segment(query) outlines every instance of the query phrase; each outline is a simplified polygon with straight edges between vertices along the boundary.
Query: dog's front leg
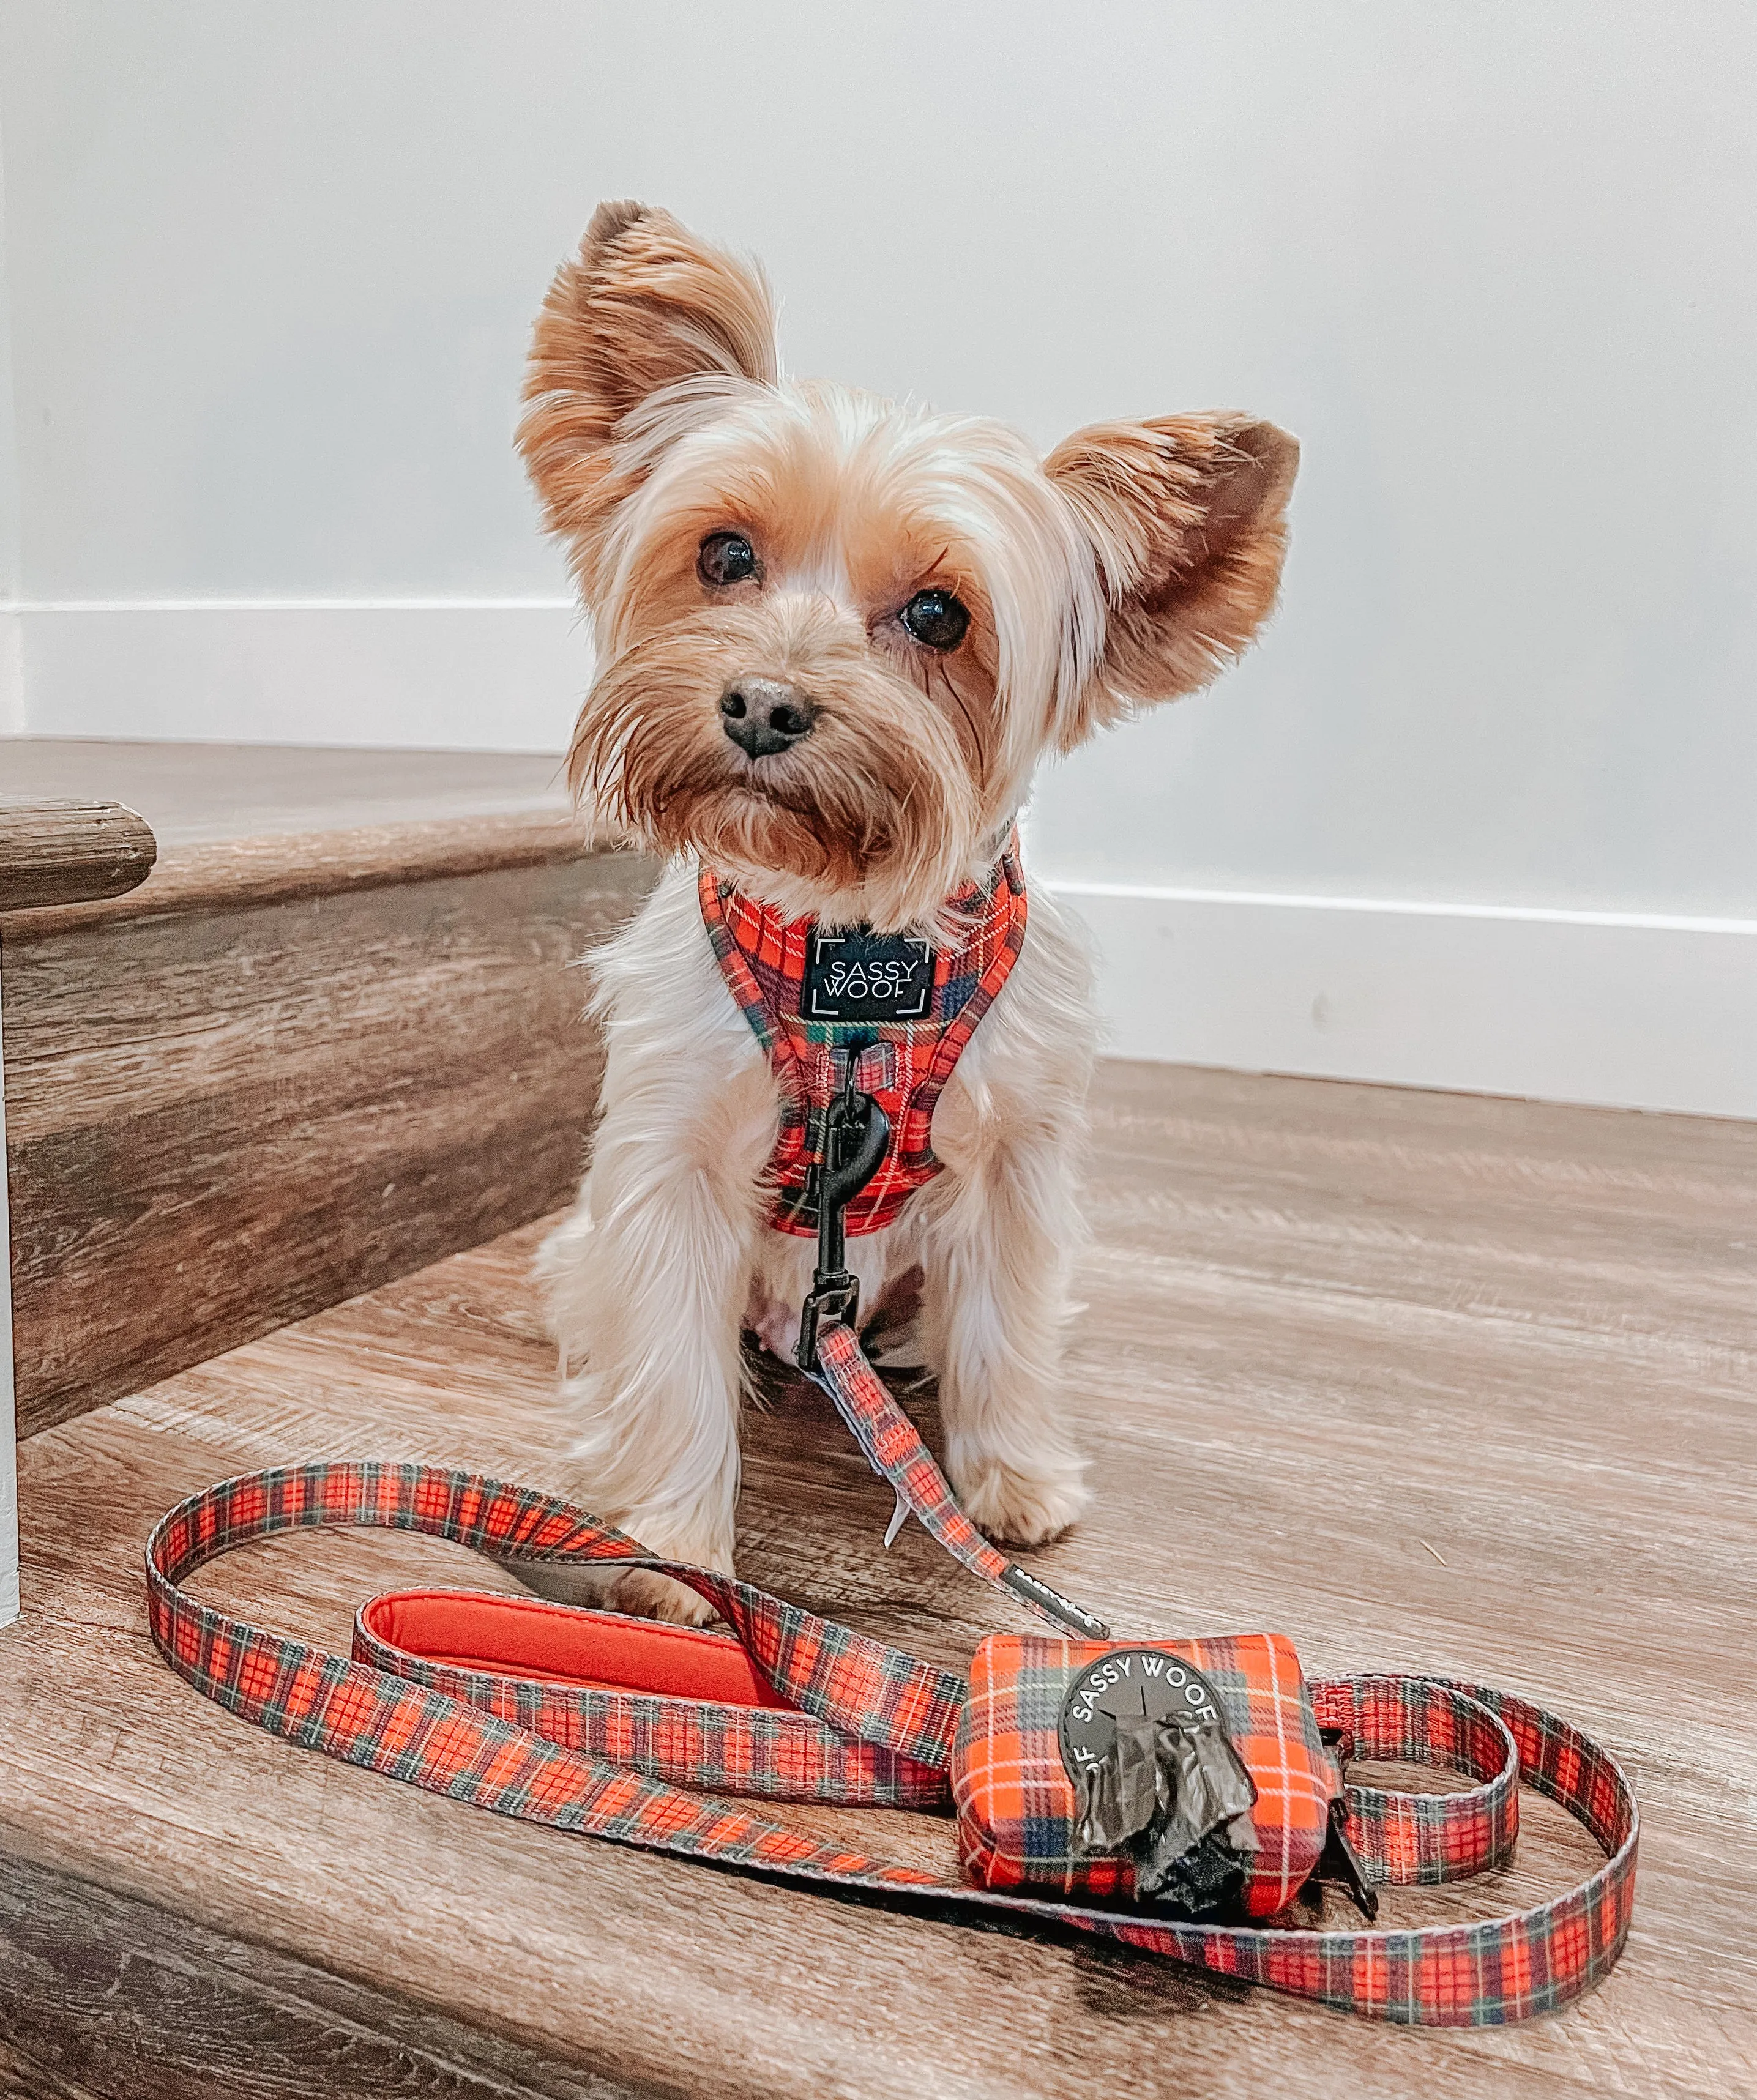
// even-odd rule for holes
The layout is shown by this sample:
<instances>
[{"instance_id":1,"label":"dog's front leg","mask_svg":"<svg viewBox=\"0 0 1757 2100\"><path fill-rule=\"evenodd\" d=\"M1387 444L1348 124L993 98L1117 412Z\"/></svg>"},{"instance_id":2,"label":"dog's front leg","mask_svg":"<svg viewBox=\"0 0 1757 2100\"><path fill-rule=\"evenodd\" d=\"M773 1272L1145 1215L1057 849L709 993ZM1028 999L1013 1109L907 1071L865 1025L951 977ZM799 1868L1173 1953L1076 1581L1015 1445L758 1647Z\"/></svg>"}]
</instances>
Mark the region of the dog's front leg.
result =
<instances>
[{"instance_id":1,"label":"dog's front leg","mask_svg":"<svg viewBox=\"0 0 1757 2100\"><path fill-rule=\"evenodd\" d=\"M938 1368L948 1476L969 1516L991 1537L1022 1545L1040 1544L1067 1529L1088 1502L1084 1466L1061 1419L1059 1374L1069 1265L1082 1233L1073 1177L1074 1134L1052 1113L979 1084L947 1092L934 1136L947 1170L923 1195L924 1308L929 1361Z\"/></svg>"},{"instance_id":2,"label":"dog's front leg","mask_svg":"<svg viewBox=\"0 0 1757 2100\"><path fill-rule=\"evenodd\" d=\"M577 1430L573 1450L589 1506L658 1554L730 1572L739 1480L739 1319L759 1219L758 1184L774 1133L773 1088L760 1066L704 1086L701 1057L686 1065L669 1046L616 1044L592 1167L576 1211L546 1244L540 1261L563 1361L562 1396ZM699 1623L713 1612L695 1594L661 1577L631 1573L615 1584L608 1599L620 1608ZM519 1571L552 1595L540 1571Z\"/></svg>"}]
</instances>

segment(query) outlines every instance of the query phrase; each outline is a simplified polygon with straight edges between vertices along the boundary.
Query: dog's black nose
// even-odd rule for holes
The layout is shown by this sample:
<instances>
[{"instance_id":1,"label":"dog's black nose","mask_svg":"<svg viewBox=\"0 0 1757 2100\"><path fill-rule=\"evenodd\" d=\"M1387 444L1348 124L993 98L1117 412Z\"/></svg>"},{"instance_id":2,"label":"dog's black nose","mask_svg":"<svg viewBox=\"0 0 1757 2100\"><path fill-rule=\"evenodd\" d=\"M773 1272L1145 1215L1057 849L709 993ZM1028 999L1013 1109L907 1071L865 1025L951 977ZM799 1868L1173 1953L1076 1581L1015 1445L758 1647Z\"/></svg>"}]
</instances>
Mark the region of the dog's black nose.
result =
<instances>
[{"instance_id":1,"label":"dog's black nose","mask_svg":"<svg viewBox=\"0 0 1757 2100\"><path fill-rule=\"evenodd\" d=\"M719 703L725 734L754 760L785 751L810 733L814 711L797 689L780 681L761 677L743 677L728 687Z\"/></svg>"}]
</instances>

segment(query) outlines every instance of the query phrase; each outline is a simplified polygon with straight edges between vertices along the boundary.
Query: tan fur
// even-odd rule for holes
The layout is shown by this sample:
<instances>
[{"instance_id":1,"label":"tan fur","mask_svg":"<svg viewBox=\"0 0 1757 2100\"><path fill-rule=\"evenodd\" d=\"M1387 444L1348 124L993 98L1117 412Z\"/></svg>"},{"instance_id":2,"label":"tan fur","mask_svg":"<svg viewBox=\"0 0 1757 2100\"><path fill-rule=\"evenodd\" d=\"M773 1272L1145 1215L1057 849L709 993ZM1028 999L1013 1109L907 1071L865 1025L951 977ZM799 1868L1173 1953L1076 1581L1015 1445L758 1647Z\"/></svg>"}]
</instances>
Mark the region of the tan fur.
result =
<instances>
[{"instance_id":1,"label":"tan fur","mask_svg":"<svg viewBox=\"0 0 1757 2100\"><path fill-rule=\"evenodd\" d=\"M1168 700L1205 686L1247 646L1275 604L1286 542L1286 507L1298 465L1298 443L1274 426L1238 416L1207 415L1093 426L1065 440L1045 461L1045 471L1075 508L1091 537L1109 609L1104 655L1097 673L1057 730L1064 751L1143 705Z\"/></svg>"},{"instance_id":2,"label":"tan fur","mask_svg":"<svg viewBox=\"0 0 1757 2100\"><path fill-rule=\"evenodd\" d=\"M631 484L611 474L608 448L629 412L663 388L713 373L771 385L776 377L772 299L760 271L695 240L668 214L633 202L606 202L594 213L576 259L562 266L550 288L535 332L525 394L531 404L518 437L552 530L570 540L584 588L589 588L590 561L603 520Z\"/></svg>"},{"instance_id":3,"label":"tan fur","mask_svg":"<svg viewBox=\"0 0 1757 2100\"><path fill-rule=\"evenodd\" d=\"M1230 415L1094 426L1040 461L1018 434L981 418L938 416L781 373L761 272L695 240L663 212L606 205L550 291L535 336L521 444L551 527L567 540L597 638L600 665L570 750L569 779L616 824L677 862L640 918L598 960L599 1004L610 1037L603 1118L581 1202L542 1257L587 1500L662 1552L730 1568L737 1482L741 1326L787 1354L811 1267L811 1246L766 1226L763 1180L779 1118L774 1075L721 978L696 908L689 865L703 858L787 913L931 933L950 893L991 865L1044 753L1207 682L1249 642L1274 602L1298 447L1272 426ZM850 1242L867 1306L920 1273L915 1352L938 1374L949 1475L973 1516L996 1536L1032 1545L1062 1530L1083 1506L1082 1464L1060 1424L1056 1395L1067 1274L1079 1226L1074 1183L1095 1033L1085 956L1047 896L1035 892L1024 955L960 1061L934 1118L940 1173L888 1230ZM753 677L789 685L813 712L811 732L786 750L753 760L724 734L721 695ZM929 586L962 600L970 626L955 650L927 649L901 623L903 607ZM758 572L728 586L704 582L696 560L707 536L731 531L750 540ZM644 1577L619 1593L633 1608L699 1617L694 1596Z\"/></svg>"},{"instance_id":4,"label":"tan fur","mask_svg":"<svg viewBox=\"0 0 1757 2100\"><path fill-rule=\"evenodd\" d=\"M616 657L593 690L570 756L570 776L594 788L610 812L651 845L666 854L692 851L720 867L792 878L817 893L862 893L875 923L909 924L958 884L980 810L952 726L928 699L875 664L861 623L821 599L797 595L766 608L756 604L698 611L643 636ZM753 766L723 735L717 706L730 665L799 684L821 708L814 734L796 750Z\"/></svg>"}]
</instances>

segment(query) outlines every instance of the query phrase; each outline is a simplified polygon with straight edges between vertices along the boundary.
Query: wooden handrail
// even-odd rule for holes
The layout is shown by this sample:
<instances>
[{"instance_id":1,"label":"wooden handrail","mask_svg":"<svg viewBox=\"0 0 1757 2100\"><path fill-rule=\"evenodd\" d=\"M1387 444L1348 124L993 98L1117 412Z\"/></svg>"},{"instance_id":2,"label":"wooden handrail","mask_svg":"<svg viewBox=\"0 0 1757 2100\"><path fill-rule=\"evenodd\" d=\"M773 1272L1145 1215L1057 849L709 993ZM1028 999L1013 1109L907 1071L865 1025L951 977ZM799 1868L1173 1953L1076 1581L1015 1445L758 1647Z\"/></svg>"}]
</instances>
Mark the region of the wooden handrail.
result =
<instances>
[{"instance_id":1,"label":"wooden handrail","mask_svg":"<svg viewBox=\"0 0 1757 2100\"><path fill-rule=\"evenodd\" d=\"M137 812L121 803L66 801L0 802L0 912L106 900L122 895L144 881L157 860L157 843L150 827Z\"/></svg>"}]
</instances>

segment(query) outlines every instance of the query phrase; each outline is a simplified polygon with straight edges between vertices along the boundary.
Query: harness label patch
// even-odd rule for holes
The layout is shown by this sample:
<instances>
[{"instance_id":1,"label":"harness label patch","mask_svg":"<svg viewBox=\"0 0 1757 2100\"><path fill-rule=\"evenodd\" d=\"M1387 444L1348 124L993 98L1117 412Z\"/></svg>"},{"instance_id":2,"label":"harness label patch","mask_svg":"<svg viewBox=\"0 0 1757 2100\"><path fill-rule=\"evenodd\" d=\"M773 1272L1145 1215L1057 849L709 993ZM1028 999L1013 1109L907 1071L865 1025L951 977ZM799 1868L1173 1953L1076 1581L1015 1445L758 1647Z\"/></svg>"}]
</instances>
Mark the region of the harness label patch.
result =
<instances>
[{"instance_id":1,"label":"harness label patch","mask_svg":"<svg viewBox=\"0 0 1757 2100\"><path fill-rule=\"evenodd\" d=\"M813 929L809 940L801 1012L806 1020L848 1023L901 1022L923 1018L929 1009L934 978L934 953L928 942L898 935L878 936L863 928L828 933Z\"/></svg>"}]
</instances>

